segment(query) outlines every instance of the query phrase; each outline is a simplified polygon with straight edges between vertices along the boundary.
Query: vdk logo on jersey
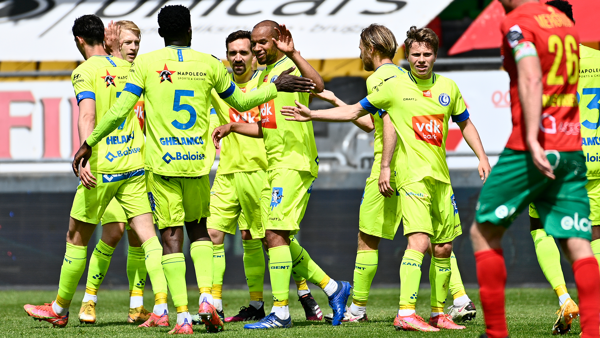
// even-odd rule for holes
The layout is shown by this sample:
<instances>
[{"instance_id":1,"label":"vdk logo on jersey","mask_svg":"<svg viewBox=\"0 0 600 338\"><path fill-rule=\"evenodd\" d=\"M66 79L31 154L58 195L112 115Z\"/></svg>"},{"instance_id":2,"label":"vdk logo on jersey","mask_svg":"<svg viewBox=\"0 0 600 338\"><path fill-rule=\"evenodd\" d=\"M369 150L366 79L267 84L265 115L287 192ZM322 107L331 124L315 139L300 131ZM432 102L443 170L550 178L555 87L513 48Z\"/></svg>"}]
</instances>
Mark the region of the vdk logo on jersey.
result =
<instances>
[{"instance_id":1,"label":"vdk logo on jersey","mask_svg":"<svg viewBox=\"0 0 600 338\"><path fill-rule=\"evenodd\" d=\"M111 85L116 87L114 80L114 76L112 76L106 69L106 76L102 76L101 78L105 81L106 87L108 87Z\"/></svg>"},{"instance_id":2,"label":"vdk logo on jersey","mask_svg":"<svg viewBox=\"0 0 600 338\"><path fill-rule=\"evenodd\" d=\"M155 71L160 74L159 75L160 79L160 83L163 83L165 80L170 82L173 83L171 76L178 72L174 71L168 69L166 63L163 70Z\"/></svg>"},{"instance_id":3,"label":"vdk logo on jersey","mask_svg":"<svg viewBox=\"0 0 600 338\"><path fill-rule=\"evenodd\" d=\"M250 124L253 123L257 123L260 119L259 115L260 115L259 109L255 108L254 108L249 111L242 113L239 112L235 109L230 107L229 112L230 122L237 123L246 123Z\"/></svg>"},{"instance_id":4,"label":"vdk logo on jersey","mask_svg":"<svg viewBox=\"0 0 600 338\"><path fill-rule=\"evenodd\" d=\"M276 121L275 110L274 100L269 101L269 102L259 105L260 112L261 116L262 126L264 128L277 129L277 125Z\"/></svg>"},{"instance_id":5,"label":"vdk logo on jersey","mask_svg":"<svg viewBox=\"0 0 600 338\"><path fill-rule=\"evenodd\" d=\"M436 146L441 147L443 140L443 128L444 114L437 114L435 115L413 116L412 119L413 129L415 133L415 137L417 140L421 140Z\"/></svg>"},{"instance_id":6,"label":"vdk logo on jersey","mask_svg":"<svg viewBox=\"0 0 600 338\"><path fill-rule=\"evenodd\" d=\"M272 190L272 196L270 205L272 210L280 204L283 197L283 188L279 187L274 187Z\"/></svg>"},{"instance_id":7,"label":"vdk logo on jersey","mask_svg":"<svg viewBox=\"0 0 600 338\"><path fill-rule=\"evenodd\" d=\"M443 93L439 95L439 99L438 99L440 104L445 107L446 106L447 106L451 103L451 99L449 95L445 93Z\"/></svg>"}]
</instances>

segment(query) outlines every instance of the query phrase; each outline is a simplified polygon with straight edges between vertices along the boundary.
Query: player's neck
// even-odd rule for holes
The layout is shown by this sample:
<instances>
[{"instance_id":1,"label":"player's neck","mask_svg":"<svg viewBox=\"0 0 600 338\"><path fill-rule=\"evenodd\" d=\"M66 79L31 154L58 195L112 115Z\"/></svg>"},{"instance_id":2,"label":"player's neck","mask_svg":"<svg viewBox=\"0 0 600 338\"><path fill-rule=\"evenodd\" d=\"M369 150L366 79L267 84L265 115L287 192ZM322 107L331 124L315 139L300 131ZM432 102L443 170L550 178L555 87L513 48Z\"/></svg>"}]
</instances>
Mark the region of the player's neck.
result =
<instances>
[{"instance_id":1,"label":"player's neck","mask_svg":"<svg viewBox=\"0 0 600 338\"><path fill-rule=\"evenodd\" d=\"M392 62L394 61L389 58L381 58L377 56L374 56L373 61L373 65L375 70L379 68L381 66L385 64L395 64Z\"/></svg>"},{"instance_id":2,"label":"player's neck","mask_svg":"<svg viewBox=\"0 0 600 338\"><path fill-rule=\"evenodd\" d=\"M278 50L277 55L277 57L275 61L269 64L266 65L269 66L275 64L283 58L287 56L282 52Z\"/></svg>"},{"instance_id":3,"label":"player's neck","mask_svg":"<svg viewBox=\"0 0 600 338\"><path fill-rule=\"evenodd\" d=\"M86 45L84 47L84 51L86 60L92 57L93 56L106 56L108 55L104 49L103 45L99 44L94 46Z\"/></svg>"},{"instance_id":4,"label":"player's neck","mask_svg":"<svg viewBox=\"0 0 600 338\"><path fill-rule=\"evenodd\" d=\"M246 83L250 81L254 72L250 67L247 72L241 75L236 75L238 74L233 73L234 82L237 84L242 84Z\"/></svg>"},{"instance_id":5,"label":"player's neck","mask_svg":"<svg viewBox=\"0 0 600 338\"><path fill-rule=\"evenodd\" d=\"M191 41L182 39L170 39L164 38L165 47L166 46L185 47L190 47L191 45Z\"/></svg>"}]
</instances>

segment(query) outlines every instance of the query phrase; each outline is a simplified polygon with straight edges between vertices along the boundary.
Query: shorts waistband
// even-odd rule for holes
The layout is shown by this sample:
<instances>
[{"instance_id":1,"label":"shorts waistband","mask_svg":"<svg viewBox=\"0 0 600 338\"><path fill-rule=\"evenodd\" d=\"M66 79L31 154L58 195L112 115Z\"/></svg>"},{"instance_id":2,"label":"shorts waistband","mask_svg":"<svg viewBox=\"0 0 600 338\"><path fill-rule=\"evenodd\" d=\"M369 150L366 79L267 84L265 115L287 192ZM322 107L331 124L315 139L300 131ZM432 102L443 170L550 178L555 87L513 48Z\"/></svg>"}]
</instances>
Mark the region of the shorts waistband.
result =
<instances>
[{"instance_id":1,"label":"shorts waistband","mask_svg":"<svg viewBox=\"0 0 600 338\"><path fill-rule=\"evenodd\" d=\"M131 177L142 176L146 173L145 172L144 168L141 168L136 170L124 173L114 174L102 174L102 179L103 183L112 183L120 181L131 178Z\"/></svg>"}]
</instances>

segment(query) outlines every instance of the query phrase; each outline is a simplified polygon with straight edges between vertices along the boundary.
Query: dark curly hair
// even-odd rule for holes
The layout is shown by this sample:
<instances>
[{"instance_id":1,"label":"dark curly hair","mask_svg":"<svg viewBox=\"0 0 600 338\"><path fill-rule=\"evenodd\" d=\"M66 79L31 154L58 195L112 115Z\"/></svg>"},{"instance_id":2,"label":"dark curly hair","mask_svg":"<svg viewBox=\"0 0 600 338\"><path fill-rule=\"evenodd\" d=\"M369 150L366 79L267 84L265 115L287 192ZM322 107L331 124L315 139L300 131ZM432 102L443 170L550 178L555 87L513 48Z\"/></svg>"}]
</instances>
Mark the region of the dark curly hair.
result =
<instances>
[{"instance_id":1,"label":"dark curly hair","mask_svg":"<svg viewBox=\"0 0 600 338\"><path fill-rule=\"evenodd\" d=\"M228 50L228 44L232 42L241 39L247 39L251 41L251 32L243 30L239 30L230 34L226 39L226 50Z\"/></svg>"},{"instance_id":2,"label":"dark curly hair","mask_svg":"<svg viewBox=\"0 0 600 338\"><path fill-rule=\"evenodd\" d=\"M563 12L571 21L575 22L573 14L572 6L568 1L562 0L550 0L552 1L547 1L546 4L554 7Z\"/></svg>"},{"instance_id":3,"label":"dark curly hair","mask_svg":"<svg viewBox=\"0 0 600 338\"><path fill-rule=\"evenodd\" d=\"M436 33L432 29L428 28L423 28L417 29L416 26L412 26L407 33L407 37L404 42L405 46L405 53L408 57L410 48L414 42L427 44L431 48L432 48L435 55L437 55L439 44L439 39Z\"/></svg>"},{"instance_id":4,"label":"dark curly hair","mask_svg":"<svg viewBox=\"0 0 600 338\"><path fill-rule=\"evenodd\" d=\"M158 14L158 24L163 36L174 37L180 36L185 34L191 26L191 17L189 9L182 5L169 5L163 7Z\"/></svg>"},{"instance_id":5,"label":"dark curly hair","mask_svg":"<svg viewBox=\"0 0 600 338\"><path fill-rule=\"evenodd\" d=\"M102 20L98 16L94 15L86 15L79 17L75 20L73 25L72 30L74 37L79 37L83 38L85 42L89 45L94 45L103 44L104 38L104 26Z\"/></svg>"}]
</instances>

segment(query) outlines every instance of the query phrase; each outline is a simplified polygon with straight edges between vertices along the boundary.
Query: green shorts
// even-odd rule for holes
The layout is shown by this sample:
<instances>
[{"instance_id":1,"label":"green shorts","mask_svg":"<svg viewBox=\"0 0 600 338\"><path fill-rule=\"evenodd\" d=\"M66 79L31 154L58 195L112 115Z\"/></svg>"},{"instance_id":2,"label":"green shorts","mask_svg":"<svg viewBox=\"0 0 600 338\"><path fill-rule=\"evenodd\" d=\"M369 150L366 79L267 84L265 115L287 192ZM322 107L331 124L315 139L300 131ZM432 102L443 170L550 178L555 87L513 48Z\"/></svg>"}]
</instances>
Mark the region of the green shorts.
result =
<instances>
[{"instance_id":1,"label":"green shorts","mask_svg":"<svg viewBox=\"0 0 600 338\"><path fill-rule=\"evenodd\" d=\"M589 218L592 222L592 226L600 226L600 179L594 179L592 180L588 180L588 183L586 185L590 202L590 214ZM540 218L539 214L534 204L532 202L529 206L529 213L530 217L535 218Z\"/></svg>"},{"instance_id":2,"label":"green shorts","mask_svg":"<svg viewBox=\"0 0 600 338\"><path fill-rule=\"evenodd\" d=\"M130 226L129 226L127 218L123 209L117 200L114 197L109 203L101 219L101 224L103 225L111 223L126 223L126 230L131 230Z\"/></svg>"},{"instance_id":3,"label":"green shorts","mask_svg":"<svg viewBox=\"0 0 600 338\"><path fill-rule=\"evenodd\" d=\"M299 230L300 223L304 215L312 189L312 185L315 179L310 172L287 169L275 169L267 171L267 178L261 194L261 203L263 223L266 230L289 230L291 235L295 235Z\"/></svg>"},{"instance_id":4,"label":"green shorts","mask_svg":"<svg viewBox=\"0 0 600 338\"><path fill-rule=\"evenodd\" d=\"M488 222L508 228L525 207L531 203L535 204L546 233L556 238L565 238L578 237L591 240L591 223L589 219L590 207L586 186L587 181L585 159L582 152L547 152L548 161L553 165L556 180L545 178L534 165L529 152L505 149L493 169L487 181L483 187L477 204L476 219L478 223Z\"/></svg>"},{"instance_id":5,"label":"green shorts","mask_svg":"<svg viewBox=\"0 0 600 338\"><path fill-rule=\"evenodd\" d=\"M249 230L253 239L260 239L265 237L265 231L261 221L261 214L260 201L261 193L265 184L266 174L266 171L240 172L216 176L210 193L210 215L207 221L207 228L219 230L234 235L238 224L240 230Z\"/></svg>"},{"instance_id":6,"label":"green shorts","mask_svg":"<svg viewBox=\"0 0 600 338\"><path fill-rule=\"evenodd\" d=\"M399 199L401 199L402 211L402 216L405 236L414 233L426 233L430 236L430 240L433 244L450 242L463 233L453 191L451 185L434 179L430 177L425 177L420 181L407 184L399 189Z\"/></svg>"},{"instance_id":7,"label":"green shorts","mask_svg":"<svg viewBox=\"0 0 600 338\"><path fill-rule=\"evenodd\" d=\"M391 198L385 198L379 191L378 178L367 178L364 192L360 207L359 222L359 230L366 234L386 239L393 240L399 226L402 216L402 210L400 204L400 200L398 190ZM391 180L391 186L396 187L395 182Z\"/></svg>"},{"instance_id":8,"label":"green shorts","mask_svg":"<svg viewBox=\"0 0 600 338\"><path fill-rule=\"evenodd\" d=\"M208 175L197 177L166 177L152 172L152 177L148 179L148 183L151 194L149 195L150 203L153 207L155 223L161 230L169 227L184 226L184 222L192 222L209 216L210 187Z\"/></svg>"},{"instance_id":9,"label":"green shorts","mask_svg":"<svg viewBox=\"0 0 600 338\"><path fill-rule=\"evenodd\" d=\"M136 216L152 212L146 196L146 187L144 175L144 168L129 172L118 174L103 174L93 173L97 180L97 184L95 188L88 190L80 183L77 189L70 215L73 218L83 222L94 224L98 224L103 216L108 205L114 198L121 206L126 220Z\"/></svg>"}]
</instances>

